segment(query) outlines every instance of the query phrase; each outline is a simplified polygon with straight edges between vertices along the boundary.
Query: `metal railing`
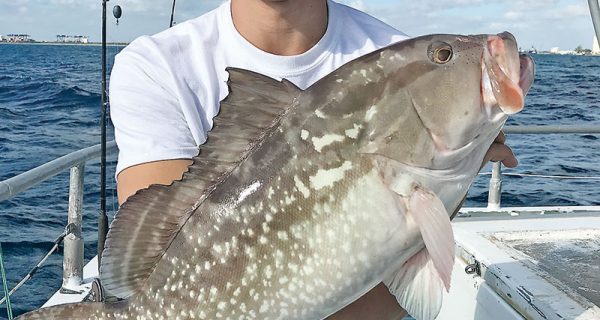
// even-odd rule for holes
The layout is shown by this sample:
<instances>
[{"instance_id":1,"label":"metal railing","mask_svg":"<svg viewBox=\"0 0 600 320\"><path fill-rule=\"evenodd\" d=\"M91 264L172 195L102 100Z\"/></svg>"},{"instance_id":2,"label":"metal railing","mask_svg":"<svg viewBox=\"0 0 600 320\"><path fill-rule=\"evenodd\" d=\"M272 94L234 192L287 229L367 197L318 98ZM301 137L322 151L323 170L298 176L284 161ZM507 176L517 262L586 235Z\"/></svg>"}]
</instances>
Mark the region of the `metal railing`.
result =
<instances>
[{"instance_id":1,"label":"metal railing","mask_svg":"<svg viewBox=\"0 0 600 320\"><path fill-rule=\"evenodd\" d=\"M11 178L0 182L0 202L14 197L26 190L70 168L70 176L68 220L64 242L63 279L61 292L68 293L76 288L82 283L83 275L83 260L84 254L82 232L82 218L83 188L85 164L89 161L99 158L101 153L101 146L97 145L71 153ZM600 134L600 126L508 126L503 129L506 134ZM500 164L494 163L490 181L488 204L487 210L500 210L500 199L502 182ZM107 144L107 154L113 154L117 151L116 142L112 141Z\"/></svg>"},{"instance_id":2,"label":"metal railing","mask_svg":"<svg viewBox=\"0 0 600 320\"><path fill-rule=\"evenodd\" d=\"M503 129L506 134L600 134L600 126L555 125L546 125L542 126L508 126ZM502 181L501 164L498 162L493 162L492 172L489 185L487 210L499 210L501 205L501 195Z\"/></svg>"},{"instance_id":3,"label":"metal railing","mask_svg":"<svg viewBox=\"0 0 600 320\"><path fill-rule=\"evenodd\" d=\"M11 178L0 182L0 201L8 200L70 168L69 204L68 209L68 223L64 240L63 279L61 291L67 293L74 291L81 284L83 279L84 245L82 234L83 193L85 164L89 161L99 158L101 153L101 145L95 145L66 155ZM117 150L116 142L112 141L106 145L107 154L114 154Z\"/></svg>"}]
</instances>

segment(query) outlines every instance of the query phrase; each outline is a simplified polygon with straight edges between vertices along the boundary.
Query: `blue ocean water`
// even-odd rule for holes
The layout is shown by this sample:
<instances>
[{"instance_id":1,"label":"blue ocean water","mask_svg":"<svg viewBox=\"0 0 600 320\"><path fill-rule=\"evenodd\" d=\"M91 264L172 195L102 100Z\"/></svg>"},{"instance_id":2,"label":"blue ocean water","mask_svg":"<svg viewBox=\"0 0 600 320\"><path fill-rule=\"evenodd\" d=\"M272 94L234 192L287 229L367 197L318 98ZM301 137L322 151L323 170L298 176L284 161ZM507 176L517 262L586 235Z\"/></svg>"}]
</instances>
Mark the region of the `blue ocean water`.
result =
<instances>
[{"instance_id":1,"label":"blue ocean water","mask_svg":"<svg viewBox=\"0 0 600 320\"><path fill-rule=\"evenodd\" d=\"M99 121L100 113L100 47L21 45L0 45L0 181L8 178L75 150L96 144L100 141ZM535 55L538 71L535 83L528 97L526 110L510 119L509 123L521 125L538 124L600 124L600 57ZM0 203L0 240L4 249L9 287L14 286L47 251L66 224L68 193L68 174L66 172L13 199ZM512 135L507 138L521 162L518 168L504 171L555 175L600 176L600 138L593 135ZM558 180L509 176L504 178L502 205L510 206L533 205L600 205L600 180ZM57 254L20 290L11 298L16 315L40 306L60 287L62 274L62 257ZM99 204L99 165L95 163L86 167L84 229L86 259L92 258L96 251L96 220ZM486 206L488 176L480 176L475 183L466 202L466 206ZM110 160L108 189L110 216L114 215L116 204L114 196L114 156ZM111 47L108 54L111 58L121 48ZM6 317L6 311L0 307L0 318Z\"/></svg>"},{"instance_id":2,"label":"blue ocean water","mask_svg":"<svg viewBox=\"0 0 600 320\"><path fill-rule=\"evenodd\" d=\"M56 158L82 148L100 143L101 80L101 47L93 46L0 45L0 182ZM67 219L69 175L67 171L8 201L0 202L0 239L3 249L9 287L13 287L37 262L52 247L54 239L63 232ZM17 315L41 306L62 283L62 255L54 254L29 282L12 296L13 314ZM86 166L83 221L86 261L95 256L97 237L97 217L99 209L99 163L93 162ZM116 207L113 196L115 192L114 174L115 158L110 156L107 192L109 196L108 209L112 218ZM120 47L108 47L109 58L113 58ZM0 318L6 318L6 311L3 304L0 308ZM112 129L108 130L109 137L113 136Z\"/></svg>"}]
</instances>

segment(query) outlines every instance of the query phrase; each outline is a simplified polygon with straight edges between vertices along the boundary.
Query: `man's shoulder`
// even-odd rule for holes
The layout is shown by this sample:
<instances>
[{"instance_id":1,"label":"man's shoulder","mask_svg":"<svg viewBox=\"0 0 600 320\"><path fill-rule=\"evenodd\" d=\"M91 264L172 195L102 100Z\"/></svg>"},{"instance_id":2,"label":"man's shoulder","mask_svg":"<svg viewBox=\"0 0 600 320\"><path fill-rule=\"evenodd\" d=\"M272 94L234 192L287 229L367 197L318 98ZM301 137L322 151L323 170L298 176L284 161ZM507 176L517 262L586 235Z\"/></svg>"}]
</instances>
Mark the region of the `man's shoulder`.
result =
<instances>
[{"instance_id":1,"label":"man's shoulder","mask_svg":"<svg viewBox=\"0 0 600 320\"><path fill-rule=\"evenodd\" d=\"M174 58L183 52L186 52L188 47L203 45L203 43L209 43L219 37L218 36L219 23L218 22L220 11L224 9L222 5L200 16L177 24L171 28L162 31L153 35L145 35L137 38L121 51L120 55L127 55L133 53L139 53L147 54L157 53L161 55Z\"/></svg>"},{"instance_id":2,"label":"man's shoulder","mask_svg":"<svg viewBox=\"0 0 600 320\"><path fill-rule=\"evenodd\" d=\"M329 2L336 6L336 11L344 17L345 27L356 28L358 29L363 33L372 39L377 40L381 37L381 40L392 38L396 41L408 38L406 34L383 21L376 18L367 13L344 4L333 2ZM348 30L347 32L352 32L352 30Z\"/></svg>"}]
</instances>

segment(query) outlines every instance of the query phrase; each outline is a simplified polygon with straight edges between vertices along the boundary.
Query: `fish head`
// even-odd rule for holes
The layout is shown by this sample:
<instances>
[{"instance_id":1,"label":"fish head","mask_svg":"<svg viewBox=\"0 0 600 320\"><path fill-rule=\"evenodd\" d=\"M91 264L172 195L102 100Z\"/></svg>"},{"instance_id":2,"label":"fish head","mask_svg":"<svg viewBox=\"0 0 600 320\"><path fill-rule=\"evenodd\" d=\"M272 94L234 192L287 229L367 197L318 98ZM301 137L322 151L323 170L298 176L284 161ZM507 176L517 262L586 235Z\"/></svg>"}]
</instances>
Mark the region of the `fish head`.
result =
<instances>
[{"instance_id":1,"label":"fish head","mask_svg":"<svg viewBox=\"0 0 600 320\"><path fill-rule=\"evenodd\" d=\"M433 35L407 40L383 55L399 57L403 61L390 71L389 79L399 79L391 82L390 96L403 100L402 108L390 101L385 104L397 111L388 110L381 121L386 121L396 132L385 132L390 138L401 132L420 132L422 137L412 140L415 144L406 144L409 139L399 139L394 154L391 158L413 166L434 169L446 169L455 165L477 148L480 162L485 152L496 136L509 115L519 112L524 106L524 98L533 81L534 65L530 57L519 54L515 38L509 32L495 35ZM392 89L403 89L401 93L394 93ZM406 119L392 124L398 118ZM408 106L410 112L402 110Z\"/></svg>"}]
</instances>

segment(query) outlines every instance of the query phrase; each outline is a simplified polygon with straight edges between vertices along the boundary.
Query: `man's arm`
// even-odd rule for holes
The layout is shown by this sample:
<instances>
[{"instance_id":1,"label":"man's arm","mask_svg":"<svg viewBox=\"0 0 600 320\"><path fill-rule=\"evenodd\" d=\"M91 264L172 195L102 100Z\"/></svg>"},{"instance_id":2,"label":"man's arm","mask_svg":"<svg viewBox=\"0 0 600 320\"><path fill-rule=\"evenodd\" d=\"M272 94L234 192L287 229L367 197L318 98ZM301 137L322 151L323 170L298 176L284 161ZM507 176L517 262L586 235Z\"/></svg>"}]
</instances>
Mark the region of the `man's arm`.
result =
<instances>
[{"instance_id":1,"label":"man's arm","mask_svg":"<svg viewBox=\"0 0 600 320\"><path fill-rule=\"evenodd\" d=\"M117 191L119 204L123 204L128 198L139 190L146 188L153 184L158 184L169 185L174 181L182 178L183 174L192 163L191 159L178 159L174 160L169 160L144 163L127 168L119 173L117 179Z\"/></svg>"}]
</instances>

